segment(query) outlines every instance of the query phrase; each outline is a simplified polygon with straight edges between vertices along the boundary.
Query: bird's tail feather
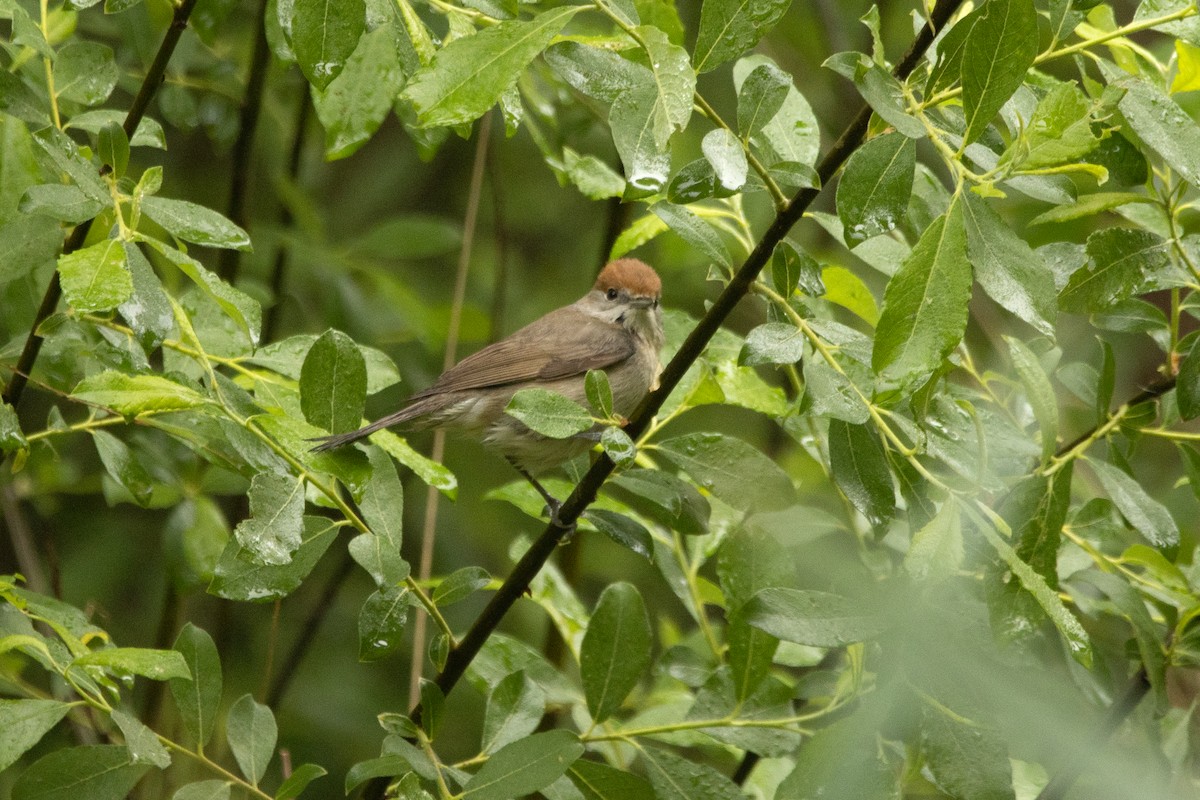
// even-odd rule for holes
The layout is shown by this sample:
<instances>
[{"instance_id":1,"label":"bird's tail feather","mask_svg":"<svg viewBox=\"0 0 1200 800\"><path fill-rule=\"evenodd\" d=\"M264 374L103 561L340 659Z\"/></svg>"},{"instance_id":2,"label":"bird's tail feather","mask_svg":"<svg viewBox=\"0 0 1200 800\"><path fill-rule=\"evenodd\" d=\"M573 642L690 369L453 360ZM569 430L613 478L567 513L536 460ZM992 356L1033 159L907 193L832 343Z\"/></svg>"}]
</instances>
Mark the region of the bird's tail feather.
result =
<instances>
[{"instance_id":1,"label":"bird's tail feather","mask_svg":"<svg viewBox=\"0 0 1200 800\"><path fill-rule=\"evenodd\" d=\"M382 429L407 421L420 413L410 406L380 419L354 431L309 440L317 443L311 450L315 452L322 452L334 449L366 437Z\"/></svg>"}]
</instances>

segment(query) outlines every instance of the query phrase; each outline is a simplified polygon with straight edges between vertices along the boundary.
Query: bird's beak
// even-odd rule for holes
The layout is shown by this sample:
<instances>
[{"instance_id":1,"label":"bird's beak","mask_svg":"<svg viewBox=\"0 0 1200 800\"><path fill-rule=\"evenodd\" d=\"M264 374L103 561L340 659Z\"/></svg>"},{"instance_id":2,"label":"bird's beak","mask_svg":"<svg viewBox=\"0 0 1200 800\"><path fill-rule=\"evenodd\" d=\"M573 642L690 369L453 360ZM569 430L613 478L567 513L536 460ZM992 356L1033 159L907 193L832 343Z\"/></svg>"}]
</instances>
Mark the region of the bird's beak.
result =
<instances>
[{"instance_id":1,"label":"bird's beak","mask_svg":"<svg viewBox=\"0 0 1200 800\"><path fill-rule=\"evenodd\" d=\"M630 297L630 305L636 308L652 308L656 307L658 303L658 299L654 297L639 297Z\"/></svg>"}]
</instances>

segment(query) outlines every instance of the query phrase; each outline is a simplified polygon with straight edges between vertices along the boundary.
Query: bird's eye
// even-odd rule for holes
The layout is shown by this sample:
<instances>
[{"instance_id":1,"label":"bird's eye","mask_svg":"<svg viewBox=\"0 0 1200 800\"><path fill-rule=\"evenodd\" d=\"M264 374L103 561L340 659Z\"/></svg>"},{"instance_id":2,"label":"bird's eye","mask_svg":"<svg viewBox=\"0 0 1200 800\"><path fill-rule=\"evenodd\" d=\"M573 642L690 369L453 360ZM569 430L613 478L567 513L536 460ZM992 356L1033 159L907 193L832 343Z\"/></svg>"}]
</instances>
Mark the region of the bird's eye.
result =
<instances>
[{"instance_id":1,"label":"bird's eye","mask_svg":"<svg viewBox=\"0 0 1200 800\"><path fill-rule=\"evenodd\" d=\"M612 300L616 300L618 296L619 292L616 288L609 288L606 293L607 299Z\"/></svg>"}]
</instances>

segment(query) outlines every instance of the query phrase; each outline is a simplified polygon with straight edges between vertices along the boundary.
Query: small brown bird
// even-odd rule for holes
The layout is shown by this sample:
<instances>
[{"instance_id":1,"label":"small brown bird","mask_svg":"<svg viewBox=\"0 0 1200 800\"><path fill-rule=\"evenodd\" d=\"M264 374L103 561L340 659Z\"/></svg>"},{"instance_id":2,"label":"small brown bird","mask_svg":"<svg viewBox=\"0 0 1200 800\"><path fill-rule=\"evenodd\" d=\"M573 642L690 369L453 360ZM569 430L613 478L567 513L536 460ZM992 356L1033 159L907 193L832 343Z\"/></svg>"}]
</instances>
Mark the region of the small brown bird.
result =
<instances>
[{"instance_id":1,"label":"small brown bird","mask_svg":"<svg viewBox=\"0 0 1200 800\"><path fill-rule=\"evenodd\" d=\"M504 455L544 497L556 522L558 503L532 476L560 464L591 447L596 438L585 433L569 439L552 439L536 433L504 410L517 390L535 387L549 390L586 405L585 375L588 370L605 370L612 390L614 414L628 415L656 382L660 367L658 354L664 339L661 307L661 280L653 269L638 259L619 259L603 267L592 289L575 303L549 313L498 342L472 354L441 375L431 387L410 397L405 407L358 430L322 438L313 450L324 451L355 441L384 428L403 424L406 430L441 428L459 431Z\"/></svg>"}]
</instances>

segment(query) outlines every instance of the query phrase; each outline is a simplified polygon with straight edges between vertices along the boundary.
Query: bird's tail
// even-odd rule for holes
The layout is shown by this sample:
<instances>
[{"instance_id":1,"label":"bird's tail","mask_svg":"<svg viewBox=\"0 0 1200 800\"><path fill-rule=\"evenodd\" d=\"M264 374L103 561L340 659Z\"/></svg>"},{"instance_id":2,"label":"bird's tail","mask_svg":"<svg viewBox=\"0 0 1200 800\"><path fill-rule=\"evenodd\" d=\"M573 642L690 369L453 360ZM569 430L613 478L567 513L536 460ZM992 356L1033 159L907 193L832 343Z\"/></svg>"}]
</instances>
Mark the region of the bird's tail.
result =
<instances>
[{"instance_id":1,"label":"bird's tail","mask_svg":"<svg viewBox=\"0 0 1200 800\"><path fill-rule=\"evenodd\" d=\"M317 443L311 450L315 452L322 452L334 449L366 437L380 430L409 420L419 415L420 410L409 406L380 419L354 431L309 440Z\"/></svg>"}]
</instances>

